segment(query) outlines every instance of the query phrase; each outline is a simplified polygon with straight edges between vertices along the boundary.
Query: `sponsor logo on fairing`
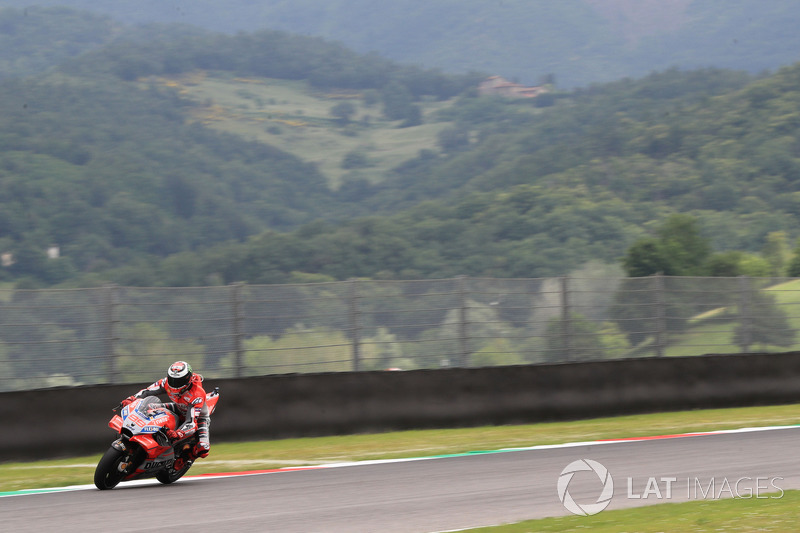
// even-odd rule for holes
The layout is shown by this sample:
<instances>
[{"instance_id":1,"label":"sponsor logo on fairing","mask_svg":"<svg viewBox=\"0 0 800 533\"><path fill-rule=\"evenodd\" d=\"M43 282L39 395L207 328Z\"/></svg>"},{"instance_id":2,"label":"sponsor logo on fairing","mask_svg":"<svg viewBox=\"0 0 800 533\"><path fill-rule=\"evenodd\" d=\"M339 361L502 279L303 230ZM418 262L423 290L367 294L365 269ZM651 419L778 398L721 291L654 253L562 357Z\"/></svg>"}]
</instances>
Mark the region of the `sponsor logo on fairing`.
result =
<instances>
[{"instance_id":1,"label":"sponsor logo on fairing","mask_svg":"<svg viewBox=\"0 0 800 533\"><path fill-rule=\"evenodd\" d=\"M164 468L171 468L174 461L175 460L169 459L170 460L150 461L146 462L143 466L142 469L147 471L152 470Z\"/></svg>"}]
</instances>

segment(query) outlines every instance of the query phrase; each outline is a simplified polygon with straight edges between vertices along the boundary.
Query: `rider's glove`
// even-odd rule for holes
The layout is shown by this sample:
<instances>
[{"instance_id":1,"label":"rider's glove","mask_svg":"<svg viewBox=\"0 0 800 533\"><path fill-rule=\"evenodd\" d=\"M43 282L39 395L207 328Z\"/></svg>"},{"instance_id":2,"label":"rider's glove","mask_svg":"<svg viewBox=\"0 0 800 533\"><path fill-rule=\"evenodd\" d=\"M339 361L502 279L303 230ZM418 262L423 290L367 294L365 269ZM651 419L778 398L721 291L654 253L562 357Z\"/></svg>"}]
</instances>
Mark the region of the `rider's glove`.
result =
<instances>
[{"instance_id":1,"label":"rider's glove","mask_svg":"<svg viewBox=\"0 0 800 533\"><path fill-rule=\"evenodd\" d=\"M112 411L119 411L137 399L133 396L130 396L122 401L119 405L113 408Z\"/></svg>"},{"instance_id":2,"label":"rider's glove","mask_svg":"<svg viewBox=\"0 0 800 533\"><path fill-rule=\"evenodd\" d=\"M136 398L133 396L131 396L125 399L121 402L121 406L124 407L135 401Z\"/></svg>"},{"instance_id":3,"label":"rider's glove","mask_svg":"<svg viewBox=\"0 0 800 533\"><path fill-rule=\"evenodd\" d=\"M167 430L167 436L172 440L179 440L185 437L186 433L184 431L180 430Z\"/></svg>"}]
</instances>

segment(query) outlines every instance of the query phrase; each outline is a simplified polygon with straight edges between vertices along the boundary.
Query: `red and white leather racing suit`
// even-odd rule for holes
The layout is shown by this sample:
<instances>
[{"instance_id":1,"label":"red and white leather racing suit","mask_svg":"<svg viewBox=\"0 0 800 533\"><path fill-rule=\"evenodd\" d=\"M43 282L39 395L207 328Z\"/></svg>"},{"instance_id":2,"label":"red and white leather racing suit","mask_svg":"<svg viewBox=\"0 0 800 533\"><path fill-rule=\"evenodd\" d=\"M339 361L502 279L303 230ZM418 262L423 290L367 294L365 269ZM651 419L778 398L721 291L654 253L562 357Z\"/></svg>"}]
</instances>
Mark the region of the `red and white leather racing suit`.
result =
<instances>
[{"instance_id":1,"label":"red and white leather racing suit","mask_svg":"<svg viewBox=\"0 0 800 533\"><path fill-rule=\"evenodd\" d=\"M166 394L171 402L163 404L178 414L183 422L175 431L177 438L181 439L198 433L199 445L199 454L203 456L207 455L209 447L209 434L210 418L208 408L206 404L206 393L202 386L202 375L194 374L188 387L178 391L166 386L167 378L163 378L136 393L132 398L141 398Z\"/></svg>"}]
</instances>

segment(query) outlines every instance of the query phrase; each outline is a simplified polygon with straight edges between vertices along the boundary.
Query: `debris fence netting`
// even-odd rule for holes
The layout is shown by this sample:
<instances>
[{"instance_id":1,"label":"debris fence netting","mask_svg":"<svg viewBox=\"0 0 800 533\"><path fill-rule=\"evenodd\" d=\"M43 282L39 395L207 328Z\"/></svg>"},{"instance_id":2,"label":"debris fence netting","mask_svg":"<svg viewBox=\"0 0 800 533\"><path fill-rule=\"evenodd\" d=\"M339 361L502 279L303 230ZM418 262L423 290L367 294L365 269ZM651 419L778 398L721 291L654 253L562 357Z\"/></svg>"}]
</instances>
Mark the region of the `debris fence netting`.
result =
<instances>
[{"instance_id":1,"label":"debris fence netting","mask_svg":"<svg viewBox=\"0 0 800 533\"><path fill-rule=\"evenodd\" d=\"M187 360L203 375L217 378L310 372L342 372L555 363L638 357L694 356L712 353L783 352L800 349L800 278L704 278L653 276L645 278L574 278L501 279L461 277L437 280L381 281L367 280L285 285L246 285L176 288L104 287L84 289L0 290L0 391L112 383L139 383L157 379L174 360Z\"/></svg>"}]
</instances>

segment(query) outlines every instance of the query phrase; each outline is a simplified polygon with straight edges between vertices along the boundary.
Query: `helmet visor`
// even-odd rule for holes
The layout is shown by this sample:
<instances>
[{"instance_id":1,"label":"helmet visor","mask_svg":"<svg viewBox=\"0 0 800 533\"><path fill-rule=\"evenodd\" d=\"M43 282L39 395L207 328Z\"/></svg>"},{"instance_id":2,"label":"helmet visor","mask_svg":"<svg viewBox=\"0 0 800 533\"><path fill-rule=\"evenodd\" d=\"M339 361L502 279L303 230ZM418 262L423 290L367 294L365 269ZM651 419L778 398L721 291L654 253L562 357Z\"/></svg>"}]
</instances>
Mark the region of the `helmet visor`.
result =
<instances>
[{"instance_id":1,"label":"helmet visor","mask_svg":"<svg viewBox=\"0 0 800 533\"><path fill-rule=\"evenodd\" d=\"M185 387L189 382L191 378L191 374L187 374L183 376L177 377L167 376L167 382L170 387L175 389L179 389Z\"/></svg>"}]
</instances>

